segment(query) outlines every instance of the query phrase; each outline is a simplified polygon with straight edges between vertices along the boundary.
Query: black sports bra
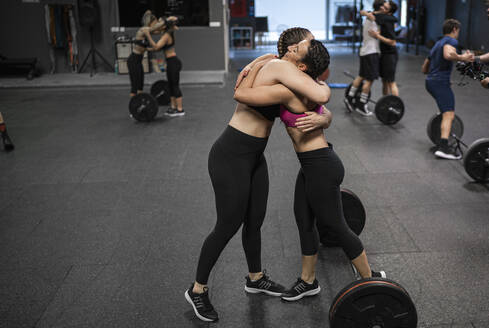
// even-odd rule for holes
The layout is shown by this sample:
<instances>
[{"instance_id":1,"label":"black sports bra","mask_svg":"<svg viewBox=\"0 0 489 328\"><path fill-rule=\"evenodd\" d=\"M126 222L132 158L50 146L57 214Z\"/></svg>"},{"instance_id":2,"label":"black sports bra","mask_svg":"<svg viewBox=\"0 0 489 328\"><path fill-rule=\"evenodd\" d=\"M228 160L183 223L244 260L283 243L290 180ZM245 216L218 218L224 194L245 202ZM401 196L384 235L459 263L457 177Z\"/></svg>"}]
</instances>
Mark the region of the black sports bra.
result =
<instances>
[{"instance_id":1,"label":"black sports bra","mask_svg":"<svg viewBox=\"0 0 489 328\"><path fill-rule=\"evenodd\" d=\"M173 32L167 32L171 38L172 42L169 44L164 45L162 48L162 50L167 50L171 48L175 45L175 41L174 34Z\"/></svg>"},{"instance_id":2,"label":"black sports bra","mask_svg":"<svg viewBox=\"0 0 489 328\"><path fill-rule=\"evenodd\" d=\"M280 116L280 104L274 104L276 105L262 106L248 106L258 112L268 120L272 122L274 122L275 118Z\"/></svg>"},{"instance_id":3,"label":"black sports bra","mask_svg":"<svg viewBox=\"0 0 489 328\"><path fill-rule=\"evenodd\" d=\"M134 40L133 43L144 48L146 48L150 47L150 45L149 41L145 38L146 39L138 40Z\"/></svg>"}]
</instances>

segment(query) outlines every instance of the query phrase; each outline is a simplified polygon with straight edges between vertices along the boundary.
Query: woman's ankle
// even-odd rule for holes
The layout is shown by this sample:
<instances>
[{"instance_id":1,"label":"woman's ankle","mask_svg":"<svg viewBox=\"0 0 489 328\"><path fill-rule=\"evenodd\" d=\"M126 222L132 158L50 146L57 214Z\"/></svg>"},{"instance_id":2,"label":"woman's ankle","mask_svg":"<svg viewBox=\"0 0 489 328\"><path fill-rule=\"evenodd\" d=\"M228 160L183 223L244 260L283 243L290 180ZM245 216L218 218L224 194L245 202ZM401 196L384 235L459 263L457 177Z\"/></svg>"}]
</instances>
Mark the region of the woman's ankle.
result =
<instances>
[{"instance_id":1,"label":"woman's ankle","mask_svg":"<svg viewBox=\"0 0 489 328\"><path fill-rule=\"evenodd\" d=\"M311 284L315 281L316 277L315 279L315 274L303 274L305 273L301 274L301 279L306 282L306 283Z\"/></svg>"},{"instance_id":2,"label":"woman's ankle","mask_svg":"<svg viewBox=\"0 0 489 328\"><path fill-rule=\"evenodd\" d=\"M256 281L262 278L263 276L263 272L259 272L251 273L250 271L249 276L249 277L252 281Z\"/></svg>"},{"instance_id":3,"label":"woman's ankle","mask_svg":"<svg viewBox=\"0 0 489 328\"><path fill-rule=\"evenodd\" d=\"M206 286L208 285L203 285L196 282L195 281L193 287L192 291L193 293L200 294L204 293L204 288L208 287Z\"/></svg>"}]
</instances>

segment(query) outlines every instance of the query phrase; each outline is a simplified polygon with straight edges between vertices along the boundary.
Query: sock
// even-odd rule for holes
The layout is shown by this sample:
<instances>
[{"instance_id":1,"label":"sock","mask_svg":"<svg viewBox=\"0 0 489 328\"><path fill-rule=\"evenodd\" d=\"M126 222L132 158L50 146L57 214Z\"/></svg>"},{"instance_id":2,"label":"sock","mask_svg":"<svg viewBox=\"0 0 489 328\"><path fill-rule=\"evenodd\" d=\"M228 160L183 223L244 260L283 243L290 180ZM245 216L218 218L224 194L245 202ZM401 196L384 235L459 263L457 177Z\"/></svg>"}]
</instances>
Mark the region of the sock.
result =
<instances>
[{"instance_id":1,"label":"sock","mask_svg":"<svg viewBox=\"0 0 489 328\"><path fill-rule=\"evenodd\" d=\"M368 95L369 94L365 93L362 92L360 96L360 101L365 104L368 102Z\"/></svg>"},{"instance_id":2,"label":"sock","mask_svg":"<svg viewBox=\"0 0 489 328\"><path fill-rule=\"evenodd\" d=\"M352 85L349 91L348 96L353 97L355 96L357 89L357 88Z\"/></svg>"}]
</instances>

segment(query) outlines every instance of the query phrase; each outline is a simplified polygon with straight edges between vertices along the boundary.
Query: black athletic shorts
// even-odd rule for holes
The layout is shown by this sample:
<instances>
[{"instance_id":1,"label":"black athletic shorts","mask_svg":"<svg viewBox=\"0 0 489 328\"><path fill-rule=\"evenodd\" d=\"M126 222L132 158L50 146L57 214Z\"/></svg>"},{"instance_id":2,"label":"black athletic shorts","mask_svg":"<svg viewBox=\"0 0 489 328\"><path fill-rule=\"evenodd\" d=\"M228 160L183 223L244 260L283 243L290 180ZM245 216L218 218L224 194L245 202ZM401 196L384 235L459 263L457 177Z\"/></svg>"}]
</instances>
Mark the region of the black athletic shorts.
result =
<instances>
[{"instance_id":1,"label":"black athletic shorts","mask_svg":"<svg viewBox=\"0 0 489 328\"><path fill-rule=\"evenodd\" d=\"M380 59L380 76L384 81L389 82L394 82L395 80L395 75L398 58L398 54L396 53L390 53L386 54L381 54Z\"/></svg>"},{"instance_id":2,"label":"black athletic shorts","mask_svg":"<svg viewBox=\"0 0 489 328\"><path fill-rule=\"evenodd\" d=\"M359 76L369 81L373 81L379 77L379 55L378 53L374 53L372 54L367 55L363 56L360 56L360 69Z\"/></svg>"}]
</instances>

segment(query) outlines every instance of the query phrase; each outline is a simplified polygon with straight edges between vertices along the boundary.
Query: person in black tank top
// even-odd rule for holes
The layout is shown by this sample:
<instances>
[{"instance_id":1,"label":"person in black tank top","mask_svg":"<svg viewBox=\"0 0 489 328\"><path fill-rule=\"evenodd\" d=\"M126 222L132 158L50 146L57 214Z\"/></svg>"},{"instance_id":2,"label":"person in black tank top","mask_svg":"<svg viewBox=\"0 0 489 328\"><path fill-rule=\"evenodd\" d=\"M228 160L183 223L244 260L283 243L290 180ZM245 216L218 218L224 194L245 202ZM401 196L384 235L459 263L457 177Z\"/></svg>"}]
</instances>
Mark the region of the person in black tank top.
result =
<instances>
[{"instance_id":1,"label":"person in black tank top","mask_svg":"<svg viewBox=\"0 0 489 328\"><path fill-rule=\"evenodd\" d=\"M175 53L175 37L174 32L178 29L176 17L169 17L166 22L166 29L158 42L154 42L149 33L146 36L151 45L151 50L155 51L162 50L164 51L167 65L166 71L167 73L167 77L171 102L170 107L165 114L172 117L185 115L185 111L183 109L183 96L179 86L180 72L182 68L182 63Z\"/></svg>"},{"instance_id":2,"label":"person in black tank top","mask_svg":"<svg viewBox=\"0 0 489 328\"><path fill-rule=\"evenodd\" d=\"M159 20L148 10L143 16L142 20L143 26L136 33L133 43L133 50L127 60L129 75L131 86L130 96L132 97L143 91L144 81L144 72L142 62L144 56L144 52L148 50L150 44L145 34L146 31L149 36L152 33L158 33L164 26L164 20Z\"/></svg>"}]
</instances>

